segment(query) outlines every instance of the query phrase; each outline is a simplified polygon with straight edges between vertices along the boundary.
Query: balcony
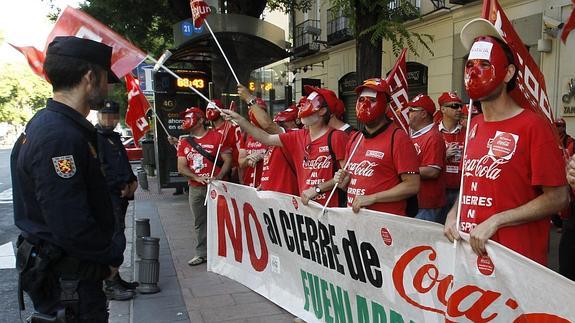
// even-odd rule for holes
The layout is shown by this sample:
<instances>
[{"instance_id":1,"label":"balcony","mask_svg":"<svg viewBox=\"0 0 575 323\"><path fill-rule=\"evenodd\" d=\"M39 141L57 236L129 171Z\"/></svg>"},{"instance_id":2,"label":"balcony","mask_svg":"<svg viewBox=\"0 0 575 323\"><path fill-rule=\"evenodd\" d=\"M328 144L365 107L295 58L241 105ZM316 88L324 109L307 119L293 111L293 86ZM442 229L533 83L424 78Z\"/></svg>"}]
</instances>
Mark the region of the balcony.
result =
<instances>
[{"instance_id":1,"label":"balcony","mask_svg":"<svg viewBox=\"0 0 575 323\"><path fill-rule=\"evenodd\" d=\"M327 45L334 45L342 43L349 40L353 39L353 31L351 27L349 18L345 17L341 11L334 7L327 10L328 17L327 28Z\"/></svg>"},{"instance_id":2,"label":"balcony","mask_svg":"<svg viewBox=\"0 0 575 323\"><path fill-rule=\"evenodd\" d=\"M464 5L477 1L475 0L449 0L450 5L451 4Z\"/></svg>"},{"instance_id":3,"label":"balcony","mask_svg":"<svg viewBox=\"0 0 575 323\"><path fill-rule=\"evenodd\" d=\"M419 11L421 7L421 0L393 0L388 3L388 8L392 17L396 17L400 16L401 20L406 21L414 19L419 16ZM402 9L402 5L405 5L410 3L414 10Z\"/></svg>"},{"instance_id":4,"label":"balcony","mask_svg":"<svg viewBox=\"0 0 575 323\"><path fill-rule=\"evenodd\" d=\"M320 24L319 20L311 20L311 19L303 22L295 26L293 57L304 57L315 53L320 50L320 43L313 42L319 37L321 33Z\"/></svg>"}]
</instances>

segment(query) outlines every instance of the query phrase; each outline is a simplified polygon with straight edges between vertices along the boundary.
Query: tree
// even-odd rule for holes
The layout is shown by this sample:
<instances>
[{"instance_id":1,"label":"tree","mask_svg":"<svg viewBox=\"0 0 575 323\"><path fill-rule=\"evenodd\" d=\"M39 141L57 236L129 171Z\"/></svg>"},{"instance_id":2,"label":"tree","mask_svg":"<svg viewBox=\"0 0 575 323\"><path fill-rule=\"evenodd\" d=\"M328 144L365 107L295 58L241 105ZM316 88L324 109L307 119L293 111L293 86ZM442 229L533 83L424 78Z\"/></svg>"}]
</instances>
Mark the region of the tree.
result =
<instances>
[{"instance_id":1,"label":"tree","mask_svg":"<svg viewBox=\"0 0 575 323\"><path fill-rule=\"evenodd\" d=\"M350 18L355 35L356 43L356 69L358 82L374 77L380 77L382 68L382 40L387 40L391 42L394 53L398 54L406 45L413 54L418 55L415 49L415 44L420 43L431 53L430 47L427 42L434 39L429 35L410 32L403 23L407 20L419 18L419 12L408 0L329 0L332 5L340 10L344 16ZM288 12L295 10L307 11L311 8L311 0L269 0L268 4L271 9L276 9Z\"/></svg>"},{"instance_id":2,"label":"tree","mask_svg":"<svg viewBox=\"0 0 575 323\"><path fill-rule=\"evenodd\" d=\"M51 86L45 81L33 73L27 64L22 63L20 64L5 64L1 66L0 79L0 122L7 122L13 124L23 124L27 122L36 111L44 107L48 98L51 97Z\"/></svg>"}]
</instances>

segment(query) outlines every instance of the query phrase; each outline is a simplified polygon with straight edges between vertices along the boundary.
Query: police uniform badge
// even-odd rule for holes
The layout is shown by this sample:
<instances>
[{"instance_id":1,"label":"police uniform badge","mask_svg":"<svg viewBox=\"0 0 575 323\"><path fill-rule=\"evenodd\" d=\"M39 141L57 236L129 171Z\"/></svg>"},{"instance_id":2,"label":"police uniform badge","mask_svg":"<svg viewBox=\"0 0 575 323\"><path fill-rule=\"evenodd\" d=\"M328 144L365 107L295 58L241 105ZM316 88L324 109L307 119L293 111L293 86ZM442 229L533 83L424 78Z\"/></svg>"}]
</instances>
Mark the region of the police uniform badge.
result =
<instances>
[{"instance_id":1,"label":"police uniform badge","mask_svg":"<svg viewBox=\"0 0 575 323\"><path fill-rule=\"evenodd\" d=\"M56 172L60 177L65 178L70 178L74 176L76 172L76 166L72 155L68 155L64 156L56 157L51 158Z\"/></svg>"}]
</instances>

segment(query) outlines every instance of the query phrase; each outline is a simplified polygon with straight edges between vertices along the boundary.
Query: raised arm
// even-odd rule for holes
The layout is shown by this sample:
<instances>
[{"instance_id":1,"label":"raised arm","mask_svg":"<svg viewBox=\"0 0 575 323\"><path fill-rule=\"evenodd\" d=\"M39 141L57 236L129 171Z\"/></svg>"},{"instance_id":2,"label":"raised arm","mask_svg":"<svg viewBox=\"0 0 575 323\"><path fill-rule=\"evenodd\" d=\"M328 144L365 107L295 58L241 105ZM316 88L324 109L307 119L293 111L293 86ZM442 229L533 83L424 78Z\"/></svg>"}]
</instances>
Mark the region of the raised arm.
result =
<instances>
[{"instance_id":1,"label":"raised arm","mask_svg":"<svg viewBox=\"0 0 575 323\"><path fill-rule=\"evenodd\" d=\"M253 125L247 120L237 113L231 110L223 109L221 115L227 120L233 120L239 125L242 130L246 132L250 135L256 140L266 145L271 146L275 146L282 147L282 143L280 139L278 134L270 134L263 130Z\"/></svg>"}]
</instances>

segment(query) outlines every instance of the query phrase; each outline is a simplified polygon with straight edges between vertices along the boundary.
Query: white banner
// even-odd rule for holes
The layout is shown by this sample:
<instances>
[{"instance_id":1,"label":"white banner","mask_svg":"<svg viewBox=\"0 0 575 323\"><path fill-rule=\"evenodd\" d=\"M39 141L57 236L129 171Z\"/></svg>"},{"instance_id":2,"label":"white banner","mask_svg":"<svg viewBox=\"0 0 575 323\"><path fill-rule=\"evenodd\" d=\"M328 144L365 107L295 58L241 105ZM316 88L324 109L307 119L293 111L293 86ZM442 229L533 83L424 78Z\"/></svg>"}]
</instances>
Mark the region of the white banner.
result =
<instances>
[{"instance_id":1,"label":"white banner","mask_svg":"<svg viewBox=\"0 0 575 323\"><path fill-rule=\"evenodd\" d=\"M208 209L208 270L231 278L247 286L307 322L568 322L575 319L575 283L493 242L487 244L488 258L477 257L466 242L458 243L456 249L443 235L442 226L424 221L365 210L355 215L350 209L329 209L326 215L320 216L321 205L314 203L304 207L298 197L272 192L258 192L252 188L225 182L215 182L211 187Z\"/></svg>"}]
</instances>

